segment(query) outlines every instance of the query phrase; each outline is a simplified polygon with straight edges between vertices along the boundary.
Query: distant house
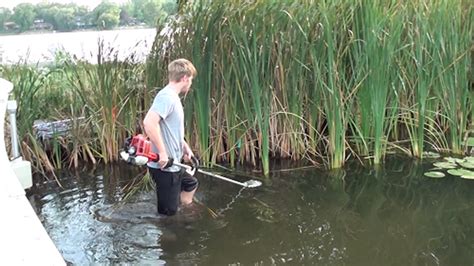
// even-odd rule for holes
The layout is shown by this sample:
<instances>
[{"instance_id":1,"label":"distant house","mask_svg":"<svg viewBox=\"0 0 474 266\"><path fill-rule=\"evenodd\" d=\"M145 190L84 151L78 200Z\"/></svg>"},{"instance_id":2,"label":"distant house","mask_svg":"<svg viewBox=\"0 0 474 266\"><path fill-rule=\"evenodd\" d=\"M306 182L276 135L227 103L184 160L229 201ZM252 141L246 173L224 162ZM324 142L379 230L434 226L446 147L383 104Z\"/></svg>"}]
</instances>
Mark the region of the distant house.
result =
<instances>
[{"instance_id":1,"label":"distant house","mask_svg":"<svg viewBox=\"0 0 474 266\"><path fill-rule=\"evenodd\" d=\"M9 21L10 22L5 22L4 25L4 29L8 31L14 30L18 30L19 28L19 27L16 23Z\"/></svg>"},{"instance_id":2,"label":"distant house","mask_svg":"<svg viewBox=\"0 0 474 266\"><path fill-rule=\"evenodd\" d=\"M75 21L75 25L77 29L83 29L87 28L87 24L85 22L84 23L80 17L76 17Z\"/></svg>"},{"instance_id":3,"label":"distant house","mask_svg":"<svg viewBox=\"0 0 474 266\"><path fill-rule=\"evenodd\" d=\"M44 22L44 20L40 19L36 20L34 20L32 28L34 30L53 30L54 27L53 26L51 23Z\"/></svg>"}]
</instances>

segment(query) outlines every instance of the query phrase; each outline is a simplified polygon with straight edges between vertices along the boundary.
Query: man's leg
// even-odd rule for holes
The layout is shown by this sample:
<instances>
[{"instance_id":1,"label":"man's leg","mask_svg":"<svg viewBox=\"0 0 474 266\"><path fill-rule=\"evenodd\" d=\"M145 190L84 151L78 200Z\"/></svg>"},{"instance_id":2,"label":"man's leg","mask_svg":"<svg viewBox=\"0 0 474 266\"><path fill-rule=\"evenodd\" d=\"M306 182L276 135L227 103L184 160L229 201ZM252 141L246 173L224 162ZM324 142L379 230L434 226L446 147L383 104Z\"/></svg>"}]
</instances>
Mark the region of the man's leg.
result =
<instances>
[{"instance_id":1,"label":"man's leg","mask_svg":"<svg viewBox=\"0 0 474 266\"><path fill-rule=\"evenodd\" d=\"M181 186L179 182L179 178L176 173L166 172L159 170L160 169L149 168L151 174L154 181L156 185L157 199L157 203L158 213L170 216L170 215L174 215L177 211L179 203L179 197L181 189Z\"/></svg>"},{"instance_id":2,"label":"man's leg","mask_svg":"<svg viewBox=\"0 0 474 266\"><path fill-rule=\"evenodd\" d=\"M181 198L181 203L185 205L190 204L194 201L193 200L194 194L197 189L197 188L190 192L182 191L180 196Z\"/></svg>"},{"instance_id":3,"label":"man's leg","mask_svg":"<svg viewBox=\"0 0 474 266\"><path fill-rule=\"evenodd\" d=\"M181 172L182 176L181 185L181 195L180 193L181 204L188 205L186 204L190 204L193 202L193 198L198 186L198 181L195 177L190 175L185 172Z\"/></svg>"}]
</instances>

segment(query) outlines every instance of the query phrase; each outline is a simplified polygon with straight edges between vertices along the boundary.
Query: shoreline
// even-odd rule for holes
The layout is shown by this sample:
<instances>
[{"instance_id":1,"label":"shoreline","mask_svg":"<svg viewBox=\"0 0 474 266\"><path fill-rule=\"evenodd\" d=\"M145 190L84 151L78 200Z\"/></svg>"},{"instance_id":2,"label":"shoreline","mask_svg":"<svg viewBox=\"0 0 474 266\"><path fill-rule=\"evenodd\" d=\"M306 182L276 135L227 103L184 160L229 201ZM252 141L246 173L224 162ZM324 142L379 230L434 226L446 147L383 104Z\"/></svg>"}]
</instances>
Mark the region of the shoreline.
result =
<instances>
[{"instance_id":1,"label":"shoreline","mask_svg":"<svg viewBox=\"0 0 474 266\"><path fill-rule=\"evenodd\" d=\"M36 35L47 34L64 33L68 33L89 32L103 32L121 30L128 30L149 29L155 29L157 28L146 26L136 26L130 27L126 26L128 27L118 27L110 29L104 30L97 29L95 28L85 29L81 29L70 31L60 31L50 30L52 31L40 30L36 31L34 30L22 32L21 33L15 32L0 32L0 37L13 36L21 36Z\"/></svg>"}]
</instances>

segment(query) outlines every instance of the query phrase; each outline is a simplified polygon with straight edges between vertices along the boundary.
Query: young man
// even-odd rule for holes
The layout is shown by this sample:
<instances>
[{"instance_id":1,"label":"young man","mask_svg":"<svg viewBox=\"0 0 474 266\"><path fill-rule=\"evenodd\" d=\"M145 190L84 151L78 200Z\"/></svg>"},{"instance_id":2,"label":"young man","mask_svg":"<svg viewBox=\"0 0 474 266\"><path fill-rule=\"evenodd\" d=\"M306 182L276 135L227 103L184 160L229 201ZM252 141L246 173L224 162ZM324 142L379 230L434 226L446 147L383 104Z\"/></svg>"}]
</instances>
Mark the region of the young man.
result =
<instances>
[{"instance_id":1,"label":"young man","mask_svg":"<svg viewBox=\"0 0 474 266\"><path fill-rule=\"evenodd\" d=\"M186 204L192 204L194 194L198 186L198 182L196 178L188 174L178 166L165 167L168 163L169 158L179 161L183 158L190 160L193 154L189 146L184 139L184 116L183 107L178 94L186 94L190 89L193 79L197 73L196 69L191 62L185 59L176 59L168 65L168 83L156 96L153 103L144 120L144 127L146 132L152 143L152 150L159 155L159 161L148 163L149 171L157 187L158 209L159 214L174 215L177 211L179 203Z\"/></svg>"}]
</instances>

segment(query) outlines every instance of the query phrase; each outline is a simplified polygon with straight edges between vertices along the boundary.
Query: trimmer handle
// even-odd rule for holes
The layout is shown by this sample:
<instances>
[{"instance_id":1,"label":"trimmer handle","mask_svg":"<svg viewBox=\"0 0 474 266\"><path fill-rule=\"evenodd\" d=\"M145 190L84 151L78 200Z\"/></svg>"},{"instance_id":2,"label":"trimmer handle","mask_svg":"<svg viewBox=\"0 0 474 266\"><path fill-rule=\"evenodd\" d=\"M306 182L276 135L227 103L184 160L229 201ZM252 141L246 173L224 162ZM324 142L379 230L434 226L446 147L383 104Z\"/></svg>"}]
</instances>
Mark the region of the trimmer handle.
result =
<instances>
[{"instance_id":1,"label":"trimmer handle","mask_svg":"<svg viewBox=\"0 0 474 266\"><path fill-rule=\"evenodd\" d=\"M168 162L165 166L164 168L167 168L173 165L174 163L174 159L173 158L169 158L168 161ZM157 155L158 159L159 162L159 155Z\"/></svg>"},{"instance_id":2,"label":"trimmer handle","mask_svg":"<svg viewBox=\"0 0 474 266\"><path fill-rule=\"evenodd\" d=\"M191 156L191 162L193 169L198 169L199 167L199 161L195 156Z\"/></svg>"}]
</instances>

